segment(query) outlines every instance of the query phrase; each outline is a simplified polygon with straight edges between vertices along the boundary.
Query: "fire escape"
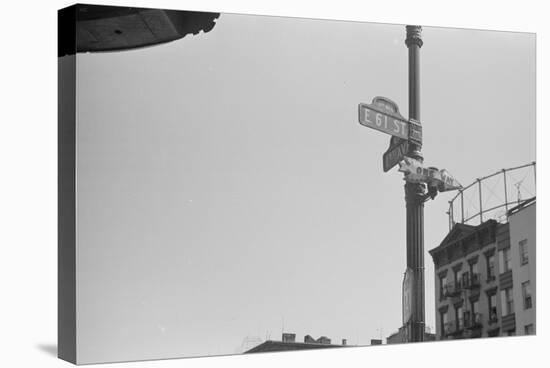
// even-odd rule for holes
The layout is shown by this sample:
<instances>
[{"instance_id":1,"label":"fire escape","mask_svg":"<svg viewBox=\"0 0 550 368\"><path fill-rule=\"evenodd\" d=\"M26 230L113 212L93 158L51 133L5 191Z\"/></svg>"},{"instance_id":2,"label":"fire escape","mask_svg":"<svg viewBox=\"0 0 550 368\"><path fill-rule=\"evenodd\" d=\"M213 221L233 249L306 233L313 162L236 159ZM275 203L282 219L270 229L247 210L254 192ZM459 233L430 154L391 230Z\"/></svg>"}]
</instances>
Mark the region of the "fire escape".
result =
<instances>
[{"instance_id":1,"label":"fire escape","mask_svg":"<svg viewBox=\"0 0 550 368\"><path fill-rule=\"evenodd\" d=\"M446 284L443 289L443 297L451 299L451 304L456 306L460 304L462 311L459 316L455 313L454 320L449 321L444 324L444 337L454 339L480 337L482 324L482 314L477 311L472 311L472 305L469 303L470 297L479 294L480 284L480 275L477 273L468 272L463 272L459 279Z\"/></svg>"}]
</instances>

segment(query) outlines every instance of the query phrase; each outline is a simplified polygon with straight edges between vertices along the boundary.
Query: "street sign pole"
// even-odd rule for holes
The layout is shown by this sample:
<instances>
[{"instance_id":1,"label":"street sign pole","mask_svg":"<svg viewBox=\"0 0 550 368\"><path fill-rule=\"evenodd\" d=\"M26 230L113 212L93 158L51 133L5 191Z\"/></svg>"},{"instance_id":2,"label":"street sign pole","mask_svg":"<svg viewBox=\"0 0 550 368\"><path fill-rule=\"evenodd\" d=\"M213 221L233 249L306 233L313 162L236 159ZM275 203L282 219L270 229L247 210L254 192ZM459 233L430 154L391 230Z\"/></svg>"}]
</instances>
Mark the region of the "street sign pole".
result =
<instances>
[{"instance_id":1,"label":"street sign pole","mask_svg":"<svg viewBox=\"0 0 550 368\"><path fill-rule=\"evenodd\" d=\"M406 38L405 43L408 49L409 119L402 116L396 103L386 97L376 96L371 103L359 103L358 120L361 125L391 135L390 146L383 156L383 172L391 170L395 165L399 165L399 171L405 173L406 231L407 278L407 290L404 307L404 315L410 316L406 320L407 342L423 342L425 337L424 228L424 202L430 198L434 199L438 192L444 192L462 188L459 182L445 169L440 170L434 167L423 167L424 160L421 152L423 137L420 115L420 79L419 56L422 45L421 27L408 25L406 29Z\"/></svg>"},{"instance_id":2,"label":"street sign pole","mask_svg":"<svg viewBox=\"0 0 550 368\"><path fill-rule=\"evenodd\" d=\"M424 273L424 213L425 185L421 183L405 182L406 220L407 267L412 269L411 315L408 341L415 342L424 341L425 323L425 296ZM405 42L408 49L409 77L409 120L420 122L419 52L423 44L420 26L406 26L406 38ZM422 163L421 145L410 141L408 156Z\"/></svg>"},{"instance_id":3,"label":"street sign pole","mask_svg":"<svg viewBox=\"0 0 550 368\"><path fill-rule=\"evenodd\" d=\"M462 188L459 182L445 169L440 170L434 167L427 167L423 165L424 160L421 152L423 136L420 120L420 93L419 56L422 45L421 27L408 25L406 29L406 38L405 43L408 49L409 119L404 118L400 113L397 104L386 97L376 96L371 103L359 103L358 118L360 125L391 135L389 148L383 155L383 172L391 170L395 165L399 165L399 171L405 174L406 229L407 281L403 286L403 313L408 342L423 342L425 337L424 228L424 202L435 197L439 193Z\"/></svg>"}]
</instances>

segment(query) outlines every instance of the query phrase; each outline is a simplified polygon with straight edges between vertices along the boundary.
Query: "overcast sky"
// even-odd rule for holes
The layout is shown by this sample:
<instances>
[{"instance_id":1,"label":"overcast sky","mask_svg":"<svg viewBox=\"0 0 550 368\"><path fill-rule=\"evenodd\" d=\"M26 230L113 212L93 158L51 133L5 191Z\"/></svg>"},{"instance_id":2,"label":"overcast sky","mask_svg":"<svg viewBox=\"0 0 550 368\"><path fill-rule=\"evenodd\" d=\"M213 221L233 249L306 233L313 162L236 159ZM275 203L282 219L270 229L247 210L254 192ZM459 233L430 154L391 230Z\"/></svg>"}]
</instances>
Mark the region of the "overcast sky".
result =
<instances>
[{"instance_id":1,"label":"overcast sky","mask_svg":"<svg viewBox=\"0 0 550 368\"><path fill-rule=\"evenodd\" d=\"M383 95L397 102L403 115L408 117L406 27L393 25L221 14L213 31L162 45L132 51L77 55L77 120L78 302L79 360L118 360L236 353L247 335L280 340L282 329L299 335L327 336L337 343L344 337L351 344L368 344L372 338L385 338L401 326L401 285L406 265L404 192L401 172L382 172L382 154L388 148L389 136L358 124L357 105ZM421 54L421 118L423 126L425 164L448 169L463 185L497 170L535 161L535 35L424 27ZM435 327L433 263L427 251L437 246L448 231L447 207L453 193L444 193L425 205L426 317L428 326Z\"/></svg>"}]
</instances>

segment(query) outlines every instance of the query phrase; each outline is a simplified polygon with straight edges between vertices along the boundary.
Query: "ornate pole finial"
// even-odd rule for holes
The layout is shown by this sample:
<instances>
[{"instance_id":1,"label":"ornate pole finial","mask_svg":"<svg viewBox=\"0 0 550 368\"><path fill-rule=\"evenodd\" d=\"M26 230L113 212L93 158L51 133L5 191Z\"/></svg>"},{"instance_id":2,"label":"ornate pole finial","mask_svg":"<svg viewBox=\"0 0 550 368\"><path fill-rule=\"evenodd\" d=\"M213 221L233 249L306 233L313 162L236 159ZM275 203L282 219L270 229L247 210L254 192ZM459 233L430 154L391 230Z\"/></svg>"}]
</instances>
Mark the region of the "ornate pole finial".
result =
<instances>
[{"instance_id":1,"label":"ornate pole finial","mask_svg":"<svg viewBox=\"0 0 550 368\"><path fill-rule=\"evenodd\" d=\"M422 48L423 43L421 35L422 30L422 26L408 25L406 27L406 32L407 36L405 42L408 48L412 45L417 45Z\"/></svg>"}]
</instances>

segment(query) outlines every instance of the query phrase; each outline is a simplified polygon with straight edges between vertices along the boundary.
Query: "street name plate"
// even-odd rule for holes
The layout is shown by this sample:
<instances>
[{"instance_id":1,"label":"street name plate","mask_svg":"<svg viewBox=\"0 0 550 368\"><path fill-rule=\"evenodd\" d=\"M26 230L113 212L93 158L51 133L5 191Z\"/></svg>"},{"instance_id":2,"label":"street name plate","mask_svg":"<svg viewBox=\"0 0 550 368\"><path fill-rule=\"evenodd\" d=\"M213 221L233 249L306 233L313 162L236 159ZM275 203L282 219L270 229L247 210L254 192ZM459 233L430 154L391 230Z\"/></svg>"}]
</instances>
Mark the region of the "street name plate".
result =
<instances>
[{"instance_id":1,"label":"street name plate","mask_svg":"<svg viewBox=\"0 0 550 368\"><path fill-rule=\"evenodd\" d=\"M422 128L421 124L417 121L413 119L409 119L409 136L408 138L410 141L419 145L422 145Z\"/></svg>"},{"instance_id":2,"label":"street name plate","mask_svg":"<svg viewBox=\"0 0 550 368\"><path fill-rule=\"evenodd\" d=\"M383 168L384 172L387 172L401 161L402 161L407 154L409 150L409 142L406 140L400 140L400 142L391 146L383 155Z\"/></svg>"},{"instance_id":3,"label":"street name plate","mask_svg":"<svg viewBox=\"0 0 550 368\"><path fill-rule=\"evenodd\" d=\"M359 106L359 120L360 124L365 126L406 140L409 139L409 122L404 118L395 114L393 114L380 107L371 104L361 103Z\"/></svg>"},{"instance_id":4,"label":"street name plate","mask_svg":"<svg viewBox=\"0 0 550 368\"><path fill-rule=\"evenodd\" d=\"M439 170L433 167L424 167L422 163L410 157L405 157L402 161L398 161L400 166L399 171L405 173L405 180L409 182L420 183L425 183L437 187L440 192L443 192L452 190L461 189L462 185L445 169Z\"/></svg>"},{"instance_id":5,"label":"street name plate","mask_svg":"<svg viewBox=\"0 0 550 368\"><path fill-rule=\"evenodd\" d=\"M444 192L452 190L461 189L462 185L458 182L458 180L453 177L447 170L444 169L440 171L440 173L441 183L439 184L438 189L440 192Z\"/></svg>"}]
</instances>

